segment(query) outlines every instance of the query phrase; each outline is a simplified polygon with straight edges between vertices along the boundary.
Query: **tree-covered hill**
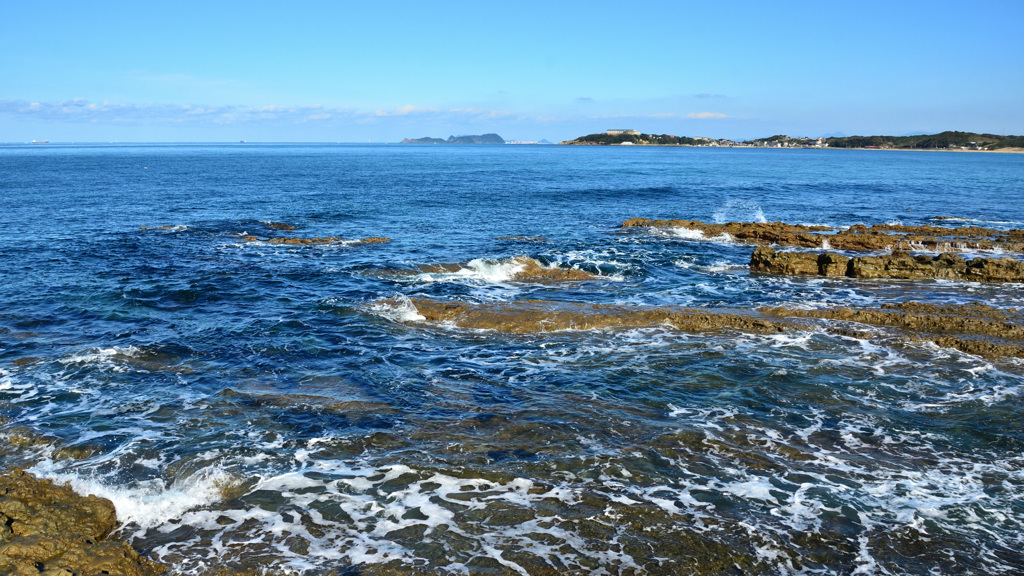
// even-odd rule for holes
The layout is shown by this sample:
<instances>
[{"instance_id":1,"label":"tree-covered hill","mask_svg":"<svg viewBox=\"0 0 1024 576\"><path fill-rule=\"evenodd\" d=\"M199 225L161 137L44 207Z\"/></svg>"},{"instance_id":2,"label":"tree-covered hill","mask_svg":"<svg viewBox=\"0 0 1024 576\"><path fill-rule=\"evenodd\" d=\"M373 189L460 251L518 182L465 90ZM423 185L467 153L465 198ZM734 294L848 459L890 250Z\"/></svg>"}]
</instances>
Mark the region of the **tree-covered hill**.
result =
<instances>
[{"instance_id":1,"label":"tree-covered hill","mask_svg":"<svg viewBox=\"0 0 1024 576\"><path fill-rule=\"evenodd\" d=\"M1024 147L1024 136L1006 136L955 131L947 131L938 134L930 135L900 136L855 136L825 139L829 148L858 148L871 147L905 149L936 149L968 147L975 146L979 148L991 150L1010 147Z\"/></svg>"}]
</instances>

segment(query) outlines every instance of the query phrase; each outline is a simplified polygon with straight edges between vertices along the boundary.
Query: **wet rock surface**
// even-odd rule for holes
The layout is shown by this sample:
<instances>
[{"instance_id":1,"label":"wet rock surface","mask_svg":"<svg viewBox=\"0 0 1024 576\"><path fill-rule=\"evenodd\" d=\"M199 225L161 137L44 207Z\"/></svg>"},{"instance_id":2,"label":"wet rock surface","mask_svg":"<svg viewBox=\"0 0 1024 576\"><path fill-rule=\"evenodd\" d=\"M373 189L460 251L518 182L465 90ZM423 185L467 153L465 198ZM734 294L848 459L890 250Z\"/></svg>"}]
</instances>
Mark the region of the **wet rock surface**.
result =
<instances>
[{"instance_id":1,"label":"wet rock surface","mask_svg":"<svg viewBox=\"0 0 1024 576\"><path fill-rule=\"evenodd\" d=\"M913 256L905 252L898 251L882 256L861 256L850 258L835 253L780 252L768 247L762 246L755 249L750 262L751 271L787 275L832 276L844 276L852 278L918 280L941 279L963 281L990 282L1024 282L1024 262L1009 257L999 258L980 257L968 260L954 253L944 253L937 256L921 255Z\"/></svg>"},{"instance_id":2,"label":"wet rock surface","mask_svg":"<svg viewBox=\"0 0 1024 576\"><path fill-rule=\"evenodd\" d=\"M758 247L752 255L750 262L750 271L790 275L819 275L818 257L816 254L801 252L778 252L768 247Z\"/></svg>"},{"instance_id":3,"label":"wet rock surface","mask_svg":"<svg viewBox=\"0 0 1024 576\"><path fill-rule=\"evenodd\" d=\"M748 244L830 249L850 251L911 250L923 250L945 252L955 252L973 250L999 250L1024 253L1024 229L1004 230L972 226L953 228L934 226L875 225L871 226L855 225L845 229L823 226L794 225L781 222L757 223L736 222L716 224L692 220L654 220L642 218L631 218L622 223L622 228L682 228L701 231L707 238L727 234L738 242Z\"/></svg>"},{"instance_id":4,"label":"wet rock surface","mask_svg":"<svg viewBox=\"0 0 1024 576\"><path fill-rule=\"evenodd\" d=\"M128 576L150 576L164 572L164 567L140 555L126 543L107 538L117 525L114 507L110 501L92 496L81 496L66 486L59 486L47 480L39 480L20 469L0 474L0 574L63 576L106 574Z\"/></svg>"},{"instance_id":5,"label":"wet rock surface","mask_svg":"<svg viewBox=\"0 0 1024 576\"><path fill-rule=\"evenodd\" d=\"M929 340L939 346L952 348L968 353L990 358L1002 356L1024 357L1024 319L1019 311L1007 311L976 303L961 305L936 305L914 302L890 304L876 309L839 308L829 309L805 310L786 308L760 308L760 312L771 318L811 318L843 321L869 325L895 328L911 338ZM871 333L856 333L856 337L872 337Z\"/></svg>"},{"instance_id":6,"label":"wet rock surface","mask_svg":"<svg viewBox=\"0 0 1024 576\"><path fill-rule=\"evenodd\" d=\"M479 270L478 263L483 261L492 264L508 263L516 269L507 279L517 282L552 283L565 282L576 282L600 280L601 276L588 271L575 268L568 268L552 264L545 264L539 260L528 256L518 256L505 260L478 260L462 263L436 263L419 265L412 269L375 269L373 273L385 276L414 276L422 274L432 274L436 275L447 274L472 273Z\"/></svg>"},{"instance_id":7,"label":"wet rock surface","mask_svg":"<svg viewBox=\"0 0 1024 576\"><path fill-rule=\"evenodd\" d=\"M555 266L551 267L545 266L539 261L533 258L522 256L513 260L523 268L514 275L513 279L520 281L536 281L567 282L593 280L599 278L594 274L583 270L566 268Z\"/></svg>"},{"instance_id":8,"label":"wet rock surface","mask_svg":"<svg viewBox=\"0 0 1024 576\"><path fill-rule=\"evenodd\" d=\"M526 300L475 304L424 299L411 299L412 303L425 320L432 323L446 323L467 329L490 330L518 334L550 332L562 330L586 330L669 326L685 332L700 332L723 329L734 329L764 333L781 332L782 326L754 315L698 309L643 308L627 306L573 303L538 300Z\"/></svg>"},{"instance_id":9,"label":"wet rock surface","mask_svg":"<svg viewBox=\"0 0 1024 576\"><path fill-rule=\"evenodd\" d=\"M885 338L887 334L851 328L849 323L893 328L896 336L916 340L929 340L938 345L989 358L1005 356L1024 357L1024 316L1020 312L1002 310L976 303L963 305L933 305L915 302L871 308L798 309L778 307L767 307L749 312L677 308L649 308L634 306L589 304L536 300L478 303L454 302L417 298L409 301L425 322L475 330L490 330L513 334L543 333L568 330L623 329L664 326L687 332L698 333L727 329L766 334L778 333L790 329L806 329L805 319L816 319L842 322L827 327L834 333L864 339Z\"/></svg>"}]
</instances>

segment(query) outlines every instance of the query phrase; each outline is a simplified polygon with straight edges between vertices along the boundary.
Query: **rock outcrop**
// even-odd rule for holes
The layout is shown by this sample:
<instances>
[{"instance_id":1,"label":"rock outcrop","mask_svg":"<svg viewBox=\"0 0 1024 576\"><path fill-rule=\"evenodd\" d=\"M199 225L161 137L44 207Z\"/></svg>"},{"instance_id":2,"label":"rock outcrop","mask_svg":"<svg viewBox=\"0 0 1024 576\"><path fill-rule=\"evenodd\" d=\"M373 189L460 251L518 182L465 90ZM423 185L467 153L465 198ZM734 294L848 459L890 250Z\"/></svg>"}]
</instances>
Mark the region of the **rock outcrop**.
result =
<instances>
[{"instance_id":1,"label":"rock outcrop","mask_svg":"<svg viewBox=\"0 0 1024 576\"><path fill-rule=\"evenodd\" d=\"M756 248L750 260L750 271L788 275L831 276L844 276L853 278L918 280L939 279L985 282L1024 282L1024 262L1013 258L991 258L979 257L968 261L955 253L944 253L937 256L920 255L912 256L905 252L895 251L888 255L878 256L861 256L850 258L835 253L778 252L766 246Z\"/></svg>"},{"instance_id":2,"label":"rock outcrop","mask_svg":"<svg viewBox=\"0 0 1024 576\"><path fill-rule=\"evenodd\" d=\"M512 278L517 281L548 282L572 282L594 280L599 276L583 270L558 267L558 266L549 267L542 265L540 261L526 256L513 258L516 263L522 265L522 269L517 272Z\"/></svg>"},{"instance_id":3,"label":"rock outcrop","mask_svg":"<svg viewBox=\"0 0 1024 576\"><path fill-rule=\"evenodd\" d=\"M1010 356L1024 358L1024 313L1014 310L1002 310L981 304L935 305L914 302L886 305L879 308L835 308L814 310L768 307L746 312L687 308L662 308L537 300L473 303L415 298L390 303L399 307L411 304L424 322L474 330L490 330L513 334L532 334L571 330L627 329L651 327L670 327L683 332L700 333L721 330L731 330L767 334L779 333L787 329L806 329L808 320L827 320L825 328L833 333L865 339L872 339L895 336L915 340L929 340L937 345L991 358ZM888 334L851 327L849 323L890 328Z\"/></svg>"},{"instance_id":4,"label":"rock outcrop","mask_svg":"<svg viewBox=\"0 0 1024 576\"><path fill-rule=\"evenodd\" d=\"M769 247L757 247L753 253L749 264L751 271L789 275L809 275L813 276L819 274L818 255L804 252L777 252Z\"/></svg>"},{"instance_id":5,"label":"rock outcrop","mask_svg":"<svg viewBox=\"0 0 1024 576\"><path fill-rule=\"evenodd\" d=\"M290 224L279 222L266 221L264 223L268 228L276 230L293 231L297 228L295 226Z\"/></svg>"},{"instance_id":6,"label":"rock outcrop","mask_svg":"<svg viewBox=\"0 0 1024 576\"><path fill-rule=\"evenodd\" d=\"M467 329L488 330L517 334L540 333L566 330L618 329L667 326L686 332L703 332L724 329L733 329L762 333L776 333L782 331L782 326L753 314L715 311L704 309L666 308L648 308L627 306L573 303L537 300L481 303L450 302L427 299L411 299L412 304L425 321L433 323L445 323Z\"/></svg>"},{"instance_id":7,"label":"rock outcrop","mask_svg":"<svg viewBox=\"0 0 1024 576\"><path fill-rule=\"evenodd\" d=\"M923 250L943 252L956 252L972 250L1001 250L1009 252L1024 252L1024 230L1020 229L1006 231L972 226L956 228L933 226L876 225L872 226L857 225L844 229L825 226L792 225L780 222L760 223L736 223L714 224L693 220L653 220L641 218L633 218L622 222L622 228L680 228L699 231L709 238L727 234L738 242L748 244L831 249L848 251L911 250Z\"/></svg>"},{"instance_id":8,"label":"rock outcrop","mask_svg":"<svg viewBox=\"0 0 1024 576\"><path fill-rule=\"evenodd\" d=\"M537 259L527 256L519 256L502 261L515 265L518 269L508 280L518 282L550 283L591 281L601 279L601 276L581 269L567 268L555 265L545 265ZM420 265L413 269L382 269L373 272L384 276L415 276L421 274L456 274L473 270L473 262L465 263L437 263Z\"/></svg>"},{"instance_id":9,"label":"rock outcrop","mask_svg":"<svg viewBox=\"0 0 1024 576\"><path fill-rule=\"evenodd\" d=\"M109 574L125 576L152 576L165 571L164 567L140 555L126 543L107 538L117 525L114 507L110 501L92 496L81 496L66 486L59 486L47 480L39 480L20 469L0 474L0 574L66 576Z\"/></svg>"},{"instance_id":10,"label":"rock outcrop","mask_svg":"<svg viewBox=\"0 0 1024 576\"><path fill-rule=\"evenodd\" d=\"M1018 310L1007 311L976 303L961 305L933 305L915 302L883 305L880 309L860 308L842 308L807 310L783 308L762 308L758 310L767 317L783 319L808 318L833 320L894 328L913 339L927 339L939 346L953 348L969 353L987 357L1009 356L1024 357L1024 318ZM857 337L872 338L872 334L858 333Z\"/></svg>"}]
</instances>

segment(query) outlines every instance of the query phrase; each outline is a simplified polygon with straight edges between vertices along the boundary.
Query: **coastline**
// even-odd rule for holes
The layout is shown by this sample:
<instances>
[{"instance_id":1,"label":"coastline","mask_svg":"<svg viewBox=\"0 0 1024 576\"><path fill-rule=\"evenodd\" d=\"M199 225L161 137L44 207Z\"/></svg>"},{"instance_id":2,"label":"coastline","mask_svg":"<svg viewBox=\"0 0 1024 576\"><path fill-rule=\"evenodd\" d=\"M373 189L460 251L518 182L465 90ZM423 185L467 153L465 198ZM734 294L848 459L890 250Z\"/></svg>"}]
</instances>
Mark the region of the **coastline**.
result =
<instances>
[{"instance_id":1,"label":"coastline","mask_svg":"<svg viewBox=\"0 0 1024 576\"><path fill-rule=\"evenodd\" d=\"M863 147L855 148L837 148L826 148L832 150L854 150L877 151L896 151L919 152L939 152L962 153L993 153L1016 154L1024 154L1024 148L1012 147L993 150L945 149L913 148L867 148ZM736 148L745 148L743 147L733 147Z\"/></svg>"},{"instance_id":2,"label":"coastline","mask_svg":"<svg viewBox=\"0 0 1024 576\"><path fill-rule=\"evenodd\" d=\"M877 148L855 147L778 147L744 146L698 146L682 144L646 144L630 144L625 147L667 147L690 148L719 148L742 149L767 149L790 150L853 150L876 151L897 151L920 152L987 153L1024 154L1024 148L1012 147L993 150L941 149L925 148ZM623 147L623 145L619 144L577 143L567 141L558 143L559 146L611 147Z\"/></svg>"}]
</instances>

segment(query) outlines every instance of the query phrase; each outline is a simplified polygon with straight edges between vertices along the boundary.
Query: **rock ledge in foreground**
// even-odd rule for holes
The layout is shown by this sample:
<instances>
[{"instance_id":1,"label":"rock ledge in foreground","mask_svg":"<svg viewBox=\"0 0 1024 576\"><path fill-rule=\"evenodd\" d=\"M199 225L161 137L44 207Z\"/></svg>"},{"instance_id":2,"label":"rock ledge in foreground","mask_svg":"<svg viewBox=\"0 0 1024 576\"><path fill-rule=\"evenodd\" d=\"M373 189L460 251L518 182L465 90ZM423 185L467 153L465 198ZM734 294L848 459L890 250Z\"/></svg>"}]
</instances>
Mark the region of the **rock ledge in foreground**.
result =
<instances>
[{"instance_id":1,"label":"rock ledge in foreground","mask_svg":"<svg viewBox=\"0 0 1024 576\"><path fill-rule=\"evenodd\" d=\"M166 568L140 555L125 542L107 539L117 524L114 508L111 501L93 496L80 496L69 487L57 485L48 480L40 480L21 470L0 473L0 574L66 576L105 574L125 576L152 576L162 573Z\"/></svg>"}]
</instances>

